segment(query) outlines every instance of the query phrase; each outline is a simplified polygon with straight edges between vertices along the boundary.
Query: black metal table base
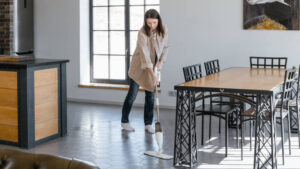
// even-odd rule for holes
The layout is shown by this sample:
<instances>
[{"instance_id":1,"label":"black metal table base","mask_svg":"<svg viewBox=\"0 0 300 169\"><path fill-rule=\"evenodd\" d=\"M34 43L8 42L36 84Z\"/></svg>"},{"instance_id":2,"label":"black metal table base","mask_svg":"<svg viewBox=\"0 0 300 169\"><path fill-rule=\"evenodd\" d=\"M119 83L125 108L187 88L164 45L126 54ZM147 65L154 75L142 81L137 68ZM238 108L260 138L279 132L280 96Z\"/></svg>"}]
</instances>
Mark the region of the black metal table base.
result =
<instances>
[{"instance_id":1,"label":"black metal table base","mask_svg":"<svg viewBox=\"0 0 300 169\"><path fill-rule=\"evenodd\" d=\"M175 137L174 152L174 166L183 166L193 168L197 165L197 151L196 128L196 124L195 105L194 101L195 91L191 90L185 90L177 89L176 117ZM257 114L256 118L257 120L255 132L255 142L254 165L254 169L265 169L270 168L277 169L276 150L276 145L274 125L273 108L273 95L257 95L256 106ZM237 98L240 96L232 94L232 96Z\"/></svg>"},{"instance_id":2,"label":"black metal table base","mask_svg":"<svg viewBox=\"0 0 300 169\"><path fill-rule=\"evenodd\" d=\"M275 129L274 124L274 119L272 111L273 107L272 96L268 95L258 95L257 98L257 104L256 109L258 114L257 115L256 120L257 118L255 133L255 140L256 138L255 144L254 165L254 169L266 169L271 167L273 169L277 169L276 150L275 132L274 129Z\"/></svg>"},{"instance_id":3,"label":"black metal table base","mask_svg":"<svg viewBox=\"0 0 300 169\"><path fill-rule=\"evenodd\" d=\"M195 129L196 125L196 118L194 109L195 105L193 105L194 103L194 97L195 93L191 91L179 90L178 89L177 94L176 119L174 153L174 166L184 166L192 168L192 167L196 166L197 162L197 150L196 133Z\"/></svg>"}]
</instances>

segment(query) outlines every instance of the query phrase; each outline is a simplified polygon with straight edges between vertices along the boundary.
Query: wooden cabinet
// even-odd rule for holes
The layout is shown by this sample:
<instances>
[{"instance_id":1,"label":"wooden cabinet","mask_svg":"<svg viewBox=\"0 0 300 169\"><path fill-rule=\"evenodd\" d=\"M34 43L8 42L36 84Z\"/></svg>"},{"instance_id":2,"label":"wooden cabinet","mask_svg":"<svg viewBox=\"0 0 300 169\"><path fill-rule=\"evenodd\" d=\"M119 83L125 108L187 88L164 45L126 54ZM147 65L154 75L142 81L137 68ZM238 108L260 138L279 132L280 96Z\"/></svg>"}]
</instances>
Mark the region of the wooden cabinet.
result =
<instances>
[{"instance_id":1,"label":"wooden cabinet","mask_svg":"<svg viewBox=\"0 0 300 169\"><path fill-rule=\"evenodd\" d=\"M67 134L67 118L66 95L66 66L67 60L36 59L31 61L15 62L0 62L0 143L18 146L26 148L31 148L38 144Z\"/></svg>"}]
</instances>

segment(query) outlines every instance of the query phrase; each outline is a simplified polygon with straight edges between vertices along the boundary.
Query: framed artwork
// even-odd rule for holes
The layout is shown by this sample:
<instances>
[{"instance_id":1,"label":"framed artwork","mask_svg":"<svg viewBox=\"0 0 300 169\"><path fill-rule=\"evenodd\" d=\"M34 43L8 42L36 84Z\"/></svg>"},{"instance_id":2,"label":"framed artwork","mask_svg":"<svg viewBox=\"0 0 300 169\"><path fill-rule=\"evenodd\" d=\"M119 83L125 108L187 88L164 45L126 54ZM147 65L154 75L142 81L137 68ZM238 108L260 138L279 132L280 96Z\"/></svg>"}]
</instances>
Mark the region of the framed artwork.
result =
<instances>
[{"instance_id":1,"label":"framed artwork","mask_svg":"<svg viewBox=\"0 0 300 169\"><path fill-rule=\"evenodd\" d=\"M299 0L243 0L243 28L251 30L255 29L276 30L300 30L299 24L300 20L299 15Z\"/></svg>"}]
</instances>

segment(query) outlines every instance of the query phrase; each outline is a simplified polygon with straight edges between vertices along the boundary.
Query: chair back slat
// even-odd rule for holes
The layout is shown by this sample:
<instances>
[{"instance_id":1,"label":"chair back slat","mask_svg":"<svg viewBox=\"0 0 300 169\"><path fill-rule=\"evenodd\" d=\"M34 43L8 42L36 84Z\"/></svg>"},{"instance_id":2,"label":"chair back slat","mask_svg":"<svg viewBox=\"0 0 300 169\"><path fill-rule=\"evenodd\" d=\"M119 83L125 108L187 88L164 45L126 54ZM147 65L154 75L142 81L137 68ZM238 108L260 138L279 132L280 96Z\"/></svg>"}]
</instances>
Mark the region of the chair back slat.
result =
<instances>
[{"instance_id":1,"label":"chair back slat","mask_svg":"<svg viewBox=\"0 0 300 169\"><path fill-rule=\"evenodd\" d=\"M207 75L213 74L219 72L220 72L219 60L217 58L216 60L212 60L204 63L206 74Z\"/></svg>"},{"instance_id":2,"label":"chair back slat","mask_svg":"<svg viewBox=\"0 0 300 169\"><path fill-rule=\"evenodd\" d=\"M282 113L282 109L287 106L284 106L285 103L289 103L287 102L292 99L293 93L293 85L295 84L296 78L295 79L297 70L296 68L291 68L293 69L289 69L285 71L284 81L283 88L282 97L281 95L282 102L281 111Z\"/></svg>"},{"instance_id":3,"label":"chair back slat","mask_svg":"<svg viewBox=\"0 0 300 169\"><path fill-rule=\"evenodd\" d=\"M201 78L202 78L202 73L201 64L196 64L194 65L183 67L183 70L185 81L186 82Z\"/></svg>"},{"instance_id":4,"label":"chair back slat","mask_svg":"<svg viewBox=\"0 0 300 169\"><path fill-rule=\"evenodd\" d=\"M298 75L296 81L297 82L296 89L296 95L295 93L296 97L296 104L298 107L298 103L300 95L299 89L300 91L300 66L299 64Z\"/></svg>"},{"instance_id":5,"label":"chair back slat","mask_svg":"<svg viewBox=\"0 0 300 169\"><path fill-rule=\"evenodd\" d=\"M251 56L250 59L250 67L253 68L286 68L287 66L287 57L263 57Z\"/></svg>"}]
</instances>

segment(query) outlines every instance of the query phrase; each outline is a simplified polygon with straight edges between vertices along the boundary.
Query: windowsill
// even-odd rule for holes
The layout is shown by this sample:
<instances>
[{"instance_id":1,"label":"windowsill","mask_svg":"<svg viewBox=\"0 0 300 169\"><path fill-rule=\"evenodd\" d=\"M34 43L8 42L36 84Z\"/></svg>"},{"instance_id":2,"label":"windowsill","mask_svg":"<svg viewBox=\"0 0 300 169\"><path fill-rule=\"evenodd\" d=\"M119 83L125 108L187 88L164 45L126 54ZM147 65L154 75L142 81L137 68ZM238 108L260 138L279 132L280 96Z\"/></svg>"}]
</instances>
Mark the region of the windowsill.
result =
<instances>
[{"instance_id":1,"label":"windowsill","mask_svg":"<svg viewBox=\"0 0 300 169\"><path fill-rule=\"evenodd\" d=\"M117 84L100 83L85 83L83 84L79 84L78 87L81 88L93 88L102 89L119 90L129 90L129 85ZM140 87L139 91L144 91L146 90ZM157 89L160 94L161 90L161 89L159 88Z\"/></svg>"}]
</instances>

